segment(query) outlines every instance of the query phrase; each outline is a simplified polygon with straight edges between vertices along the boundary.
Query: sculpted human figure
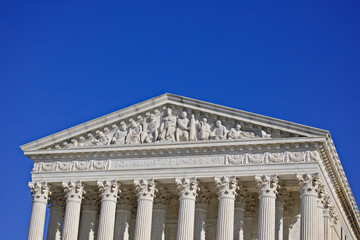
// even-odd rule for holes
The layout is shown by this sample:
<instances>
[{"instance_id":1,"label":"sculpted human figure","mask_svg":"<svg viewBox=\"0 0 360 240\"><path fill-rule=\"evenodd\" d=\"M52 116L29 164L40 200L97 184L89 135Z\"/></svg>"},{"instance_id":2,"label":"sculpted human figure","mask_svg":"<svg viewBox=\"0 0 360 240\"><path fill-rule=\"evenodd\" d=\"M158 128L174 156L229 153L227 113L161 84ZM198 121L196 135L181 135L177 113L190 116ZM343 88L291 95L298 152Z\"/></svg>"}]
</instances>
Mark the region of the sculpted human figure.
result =
<instances>
[{"instance_id":1,"label":"sculpted human figure","mask_svg":"<svg viewBox=\"0 0 360 240\"><path fill-rule=\"evenodd\" d=\"M228 132L225 126L223 126L220 120L217 120L215 124L215 126L210 136L213 140L221 140L226 139L227 133Z\"/></svg>"},{"instance_id":2,"label":"sculpted human figure","mask_svg":"<svg viewBox=\"0 0 360 240\"><path fill-rule=\"evenodd\" d=\"M175 141L176 120L177 119L176 117L172 115L172 110L171 108L167 108L167 116L164 117L160 127L161 136L160 137L161 140L168 140Z\"/></svg>"},{"instance_id":3,"label":"sculpted human figure","mask_svg":"<svg viewBox=\"0 0 360 240\"><path fill-rule=\"evenodd\" d=\"M97 145L95 146L101 145L100 141L94 137L90 132L88 135L90 140L89 141L89 145Z\"/></svg>"},{"instance_id":4,"label":"sculpted human figure","mask_svg":"<svg viewBox=\"0 0 360 240\"><path fill-rule=\"evenodd\" d=\"M241 133L242 133L241 129L241 125L239 123L238 125L237 123L236 128L231 128L228 134L228 138L231 139L237 139L241 138Z\"/></svg>"},{"instance_id":5,"label":"sculpted human figure","mask_svg":"<svg viewBox=\"0 0 360 240\"><path fill-rule=\"evenodd\" d=\"M198 123L199 135L198 139L203 140L208 140L210 136L211 132L211 128L209 124L207 122L207 118L203 118L201 122Z\"/></svg>"},{"instance_id":6,"label":"sculpted human figure","mask_svg":"<svg viewBox=\"0 0 360 240\"><path fill-rule=\"evenodd\" d=\"M100 131L96 131L96 133L98 136L99 141L101 144L102 145L107 145L109 142L109 138L103 133L105 132Z\"/></svg>"},{"instance_id":7,"label":"sculpted human figure","mask_svg":"<svg viewBox=\"0 0 360 240\"><path fill-rule=\"evenodd\" d=\"M192 141L196 141L196 122L194 114L191 115L189 130L189 140Z\"/></svg>"},{"instance_id":8,"label":"sculpted human figure","mask_svg":"<svg viewBox=\"0 0 360 240\"><path fill-rule=\"evenodd\" d=\"M120 127L121 128L117 129L112 138L110 144L125 144L125 140L127 133L126 129L126 125L125 122L121 122Z\"/></svg>"},{"instance_id":9,"label":"sculpted human figure","mask_svg":"<svg viewBox=\"0 0 360 240\"><path fill-rule=\"evenodd\" d=\"M146 125L146 127L144 130L144 138L143 142L149 143L154 142L157 140L158 136L158 129L160 124L158 120L156 118L154 114L150 114L149 121Z\"/></svg>"},{"instance_id":10,"label":"sculpted human figure","mask_svg":"<svg viewBox=\"0 0 360 240\"><path fill-rule=\"evenodd\" d=\"M128 144L136 144L140 143L140 135L142 131L142 127L141 125L136 123L133 119L129 119L130 124L130 128L125 140L125 143Z\"/></svg>"},{"instance_id":11,"label":"sculpted human figure","mask_svg":"<svg viewBox=\"0 0 360 240\"><path fill-rule=\"evenodd\" d=\"M182 114L180 118L178 118L177 123L176 136L176 140L179 141L180 141L180 138L182 138L186 140L187 142L189 139L189 131L188 133L189 127L188 128L189 119L187 118L187 114L186 112L182 112Z\"/></svg>"}]
</instances>

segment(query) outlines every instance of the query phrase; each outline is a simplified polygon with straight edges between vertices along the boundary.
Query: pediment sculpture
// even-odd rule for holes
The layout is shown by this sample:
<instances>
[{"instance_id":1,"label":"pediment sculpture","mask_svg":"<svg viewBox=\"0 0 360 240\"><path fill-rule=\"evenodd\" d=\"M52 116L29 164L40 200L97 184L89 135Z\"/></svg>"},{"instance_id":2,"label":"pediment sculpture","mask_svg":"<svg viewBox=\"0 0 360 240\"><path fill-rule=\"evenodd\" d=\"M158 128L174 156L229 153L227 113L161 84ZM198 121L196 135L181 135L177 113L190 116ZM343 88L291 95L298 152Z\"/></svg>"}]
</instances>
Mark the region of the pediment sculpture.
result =
<instances>
[{"instance_id":1,"label":"pediment sculpture","mask_svg":"<svg viewBox=\"0 0 360 240\"><path fill-rule=\"evenodd\" d=\"M82 136L63 142L63 146L55 145L55 149L92 146L119 145L130 144L138 144L162 142L200 141L215 140L237 139L250 138L271 138L271 134L261 129L244 130L241 124L234 121L226 121L212 117L210 121L207 117L194 114L189 114L185 111L179 111L175 115L173 109L168 106L163 113L157 110L152 113L147 113L144 118L140 115L136 117L137 121L133 118L128 119L127 124L124 120L117 124L112 124L112 131L107 127L102 130L98 130L93 133L88 133L86 138Z\"/></svg>"}]
</instances>

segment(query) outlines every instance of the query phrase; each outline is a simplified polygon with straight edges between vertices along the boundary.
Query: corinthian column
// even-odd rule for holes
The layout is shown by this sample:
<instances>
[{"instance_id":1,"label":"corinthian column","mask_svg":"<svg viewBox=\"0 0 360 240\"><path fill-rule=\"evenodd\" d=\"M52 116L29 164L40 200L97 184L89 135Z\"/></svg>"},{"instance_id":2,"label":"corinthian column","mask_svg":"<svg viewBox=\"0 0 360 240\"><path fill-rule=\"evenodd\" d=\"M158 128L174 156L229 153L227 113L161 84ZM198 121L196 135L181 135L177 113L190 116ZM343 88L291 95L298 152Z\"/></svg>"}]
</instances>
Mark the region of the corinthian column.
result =
<instances>
[{"instance_id":1,"label":"corinthian column","mask_svg":"<svg viewBox=\"0 0 360 240\"><path fill-rule=\"evenodd\" d=\"M317 174L305 174L303 175L299 175L298 178L300 183L301 203L301 217L300 240L317 240L319 235L318 224L318 195L320 184L320 182Z\"/></svg>"},{"instance_id":2,"label":"corinthian column","mask_svg":"<svg viewBox=\"0 0 360 240\"><path fill-rule=\"evenodd\" d=\"M206 218L208 205L212 197L212 195L210 191L205 187L200 187L200 190L196 200L195 209L195 223L194 236L194 240L205 240L206 236Z\"/></svg>"},{"instance_id":3,"label":"corinthian column","mask_svg":"<svg viewBox=\"0 0 360 240\"><path fill-rule=\"evenodd\" d=\"M245 205L245 201L247 194L248 196L248 191L243 187L245 186L240 185L238 189L238 194L235 201L234 223L234 240L243 240L245 239L244 232L244 219Z\"/></svg>"},{"instance_id":4,"label":"corinthian column","mask_svg":"<svg viewBox=\"0 0 360 240\"><path fill-rule=\"evenodd\" d=\"M258 240L275 240L275 204L276 196L277 192L278 180L276 175L263 175L258 177L257 175L256 180L259 187L259 211L258 234Z\"/></svg>"},{"instance_id":5,"label":"corinthian column","mask_svg":"<svg viewBox=\"0 0 360 240\"><path fill-rule=\"evenodd\" d=\"M43 238L46 209L48 201L49 192L49 188L46 182L30 182L29 185L30 191L32 195L33 200L31 216L28 235L28 240L42 240Z\"/></svg>"},{"instance_id":6,"label":"corinthian column","mask_svg":"<svg viewBox=\"0 0 360 240\"><path fill-rule=\"evenodd\" d=\"M142 179L140 180L135 180L134 182L136 187L138 198L138 204L136 222L135 231L135 235L134 240L151 240L151 228L152 220L153 202L154 196L156 189L156 184L154 179Z\"/></svg>"},{"instance_id":7,"label":"corinthian column","mask_svg":"<svg viewBox=\"0 0 360 240\"><path fill-rule=\"evenodd\" d=\"M179 217L178 221L177 240L193 240L194 234L195 207L196 193L198 189L198 181L194 178L177 178L176 181L180 194L180 198Z\"/></svg>"},{"instance_id":8,"label":"corinthian column","mask_svg":"<svg viewBox=\"0 0 360 240\"><path fill-rule=\"evenodd\" d=\"M64 221L63 231L62 236L62 240L77 240L78 236L79 223L80 215L81 204L84 192L84 187L80 181L70 181L68 182L63 182L64 190L66 194L66 207Z\"/></svg>"},{"instance_id":9,"label":"corinthian column","mask_svg":"<svg viewBox=\"0 0 360 240\"><path fill-rule=\"evenodd\" d=\"M63 220L65 205L65 198L62 190L60 189L52 189L52 191L57 191L53 193L52 194L49 200L50 204L50 213L48 227L47 236L46 240L59 240L61 237L61 232Z\"/></svg>"},{"instance_id":10,"label":"corinthian column","mask_svg":"<svg viewBox=\"0 0 360 240\"><path fill-rule=\"evenodd\" d=\"M134 192L126 188L122 188L122 189L118 203L116 207L116 212L115 229L114 240L129 240L130 234L130 219L132 207L133 203L136 201Z\"/></svg>"},{"instance_id":11,"label":"corinthian column","mask_svg":"<svg viewBox=\"0 0 360 240\"><path fill-rule=\"evenodd\" d=\"M97 191L91 190L93 191L87 189L84 198L82 205L81 212L80 226L79 233L79 240L84 240L95 239L97 225L96 227L97 220L98 202L99 204Z\"/></svg>"},{"instance_id":12,"label":"corinthian column","mask_svg":"<svg viewBox=\"0 0 360 240\"><path fill-rule=\"evenodd\" d=\"M253 239L253 219L255 216L255 198L251 195L253 194L248 193L245 198L244 202L245 207L244 220L244 239L248 240L249 239Z\"/></svg>"},{"instance_id":13,"label":"corinthian column","mask_svg":"<svg viewBox=\"0 0 360 240\"><path fill-rule=\"evenodd\" d=\"M151 240L165 240L165 227L166 213L166 209L169 204L171 200L171 195L168 191L164 189L160 189L160 191L156 194L154 202L153 210L152 223L151 236Z\"/></svg>"},{"instance_id":14,"label":"corinthian column","mask_svg":"<svg viewBox=\"0 0 360 240\"><path fill-rule=\"evenodd\" d=\"M276 209L275 218L276 216L275 223L275 239L278 240L283 240L284 238L284 203L290 195L288 193L286 189L287 188L281 187L278 193L276 201Z\"/></svg>"},{"instance_id":15,"label":"corinthian column","mask_svg":"<svg viewBox=\"0 0 360 240\"><path fill-rule=\"evenodd\" d=\"M115 180L105 180L97 182L101 196L101 207L100 214L98 231L97 240L113 240L114 236L115 216L116 206L119 189L119 183Z\"/></svg>"},{"instance_id":16,"label":"corinthian column","mask_svg":"<svg viewBox=\"0 0 360 240\"><path fill-rule=\"evenodd\" d=\"M235 177L228 177L224 176L220 178L215 178L215 181L219 190L218 193L219 204L218 211L217 234L216 240L222 240L226 239L229 240L233 240L234 232L234 209L235 199L237 187L237 181Z\"/></svg>"}]
</instances>

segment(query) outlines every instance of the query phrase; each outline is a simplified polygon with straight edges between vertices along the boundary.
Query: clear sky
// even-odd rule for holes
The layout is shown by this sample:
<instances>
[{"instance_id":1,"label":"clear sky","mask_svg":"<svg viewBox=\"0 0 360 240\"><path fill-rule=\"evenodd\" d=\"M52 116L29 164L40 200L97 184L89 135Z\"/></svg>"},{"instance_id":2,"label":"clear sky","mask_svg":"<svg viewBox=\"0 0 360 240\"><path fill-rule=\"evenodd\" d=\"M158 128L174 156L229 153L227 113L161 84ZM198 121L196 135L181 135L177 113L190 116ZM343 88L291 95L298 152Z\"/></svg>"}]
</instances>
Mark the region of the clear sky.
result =
<instances>
[{"instance_id":1,"label":"clear sky","mask_svg":"<svg viewBox=\"0 0 360 240\"><path fill-rule=\"evenodd\" d=\"M32 167L32 162L24 156L18 146L158 95L168 92L324 129L331 132L341 160L356 199L360 201L359 173L360 169L359 145L360 127L359 93L360 61L360 2L355 0L339 1L330 0L276 1L142 1L31 1L1 0L0 5L0 82L1 136L2 189L0 197L0 231L2 239L26 239L31 208L31 199L27 185Z\"/></svg>"}]
</instances>

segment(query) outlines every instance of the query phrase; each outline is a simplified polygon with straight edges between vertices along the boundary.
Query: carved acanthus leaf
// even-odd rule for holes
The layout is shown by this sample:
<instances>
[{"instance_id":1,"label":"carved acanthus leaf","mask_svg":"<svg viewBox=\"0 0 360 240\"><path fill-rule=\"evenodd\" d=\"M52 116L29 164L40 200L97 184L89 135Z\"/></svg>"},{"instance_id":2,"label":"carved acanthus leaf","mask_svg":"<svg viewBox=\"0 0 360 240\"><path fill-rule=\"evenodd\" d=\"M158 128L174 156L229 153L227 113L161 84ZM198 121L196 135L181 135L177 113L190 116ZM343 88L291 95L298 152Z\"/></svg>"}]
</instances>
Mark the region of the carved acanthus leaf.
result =
<instances>
[{"instance_id":1,"label":"carved acanthus leaf","mask_svg":"<svg viewBox=\"0 0 360 240\"><path fill-rule=\"evenodd\" d=\"M110 200L117 201L117 199L120 189L119 190L120 185L117 180L106 180L102 181L98 181L97 185L98 185L101 198L103 199L101 200Z\"/></svg>"},{"instance_id":2,"label":"carved acanthus leaf","mask_svg":"<svg viewBox=\"0 0 360 240\"><path fill-rule=\"evenodd\" d=\"M219 199L222 198L235 198L237 189L237 180L235 176L228 177L226 176L222 176L224 177L216 178L215 177L215 181L218 189L218 195Z\"/></svg>"},{"instance_id":3,"label":"carved acanthus leaf","mask_svg":"<svg viewBox=\"0 0 360 240\"><path fill-rule=\"evenodd\" d=\"M157 185L154 179L141 179L139 180L135 180L134 182L137 192L138 199L140 200L142 199L153 200L155 192L158 191L156 187Z\"/></svg>"},{"instance_id":4,"label":"carved acanthus leaf","mask_svg":"<svg viewBox=\"0 0 360 240\"><path fill-rule=\"evenodd\" d=\"M66 201L72 201L70 200L76 201L80 201L81 203L83 196L84 193L85 195L84 186L81 181L70 181L68 182L63 182L62 185L64 189L64 191L66 195Z\"/></svg>"},{"instance_id":5,"label":"carved acanthus leaf","mask_svg":"<svg viewBox=\"0 0 360 240\"><path fill-rule=\"evenodd\" d=\"M197 195L197 191L199 190L198 184L199 186L199 184L196 178L176 178L176 180L175 180L179 190L180 196L180 198L186 198L195 199Z\"/></svg>"},{"instance_id":6,"label":"carved acanthus leaf","mask_svg":"<svg viewBox=\"0 0 360 240\"><path fill-rule=\"evenodd\" d=\"M278 185L278 179L276 175L263 175L259 176L256 176L256 181L258 185L259 189L259 193L260 197L265 196L270 196L275 197L277 193Z\"/></svg>"},{"instance_id":7,"label":"carved acanthus leaf","mask_svg":"<svg viewBox=\"0 0 360 240\"><path fill-rule=\"evenodd\" d=\"M319 178L317 173L311 173L313 174L305 173L307 174L299 175L297 177L299 181L299 189L301 194L304 195L312 195L318 197L318 195L322 185Z\"/></svg>"},{"instance_id":8,"label":"carved acanthus leaf","mask_svg":"<svg viewBox=\"0 0 360 240\"><path fill-rule=\"evenodd\" d=\"M45 204L48 200L50 194L51 195L47 182L30 182L28 185L30 189L30 193L32 194L33 201L38 201L45 202Z\"/></svg>"}]
</instances>

